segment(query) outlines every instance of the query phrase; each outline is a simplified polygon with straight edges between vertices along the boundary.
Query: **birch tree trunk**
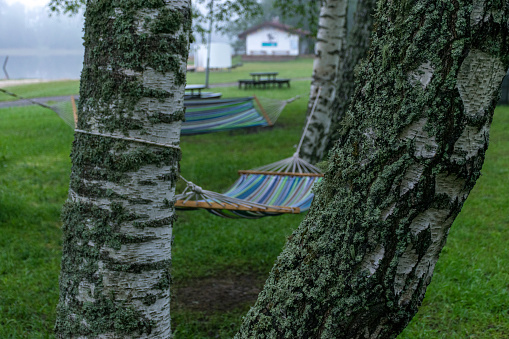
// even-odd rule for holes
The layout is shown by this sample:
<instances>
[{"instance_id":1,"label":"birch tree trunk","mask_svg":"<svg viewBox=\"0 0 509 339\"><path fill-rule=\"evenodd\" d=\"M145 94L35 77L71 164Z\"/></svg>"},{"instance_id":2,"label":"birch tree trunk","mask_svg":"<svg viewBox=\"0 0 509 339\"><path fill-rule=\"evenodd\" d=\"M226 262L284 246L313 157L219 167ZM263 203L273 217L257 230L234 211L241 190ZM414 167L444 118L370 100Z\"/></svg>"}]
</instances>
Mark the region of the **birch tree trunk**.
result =
<instances>
[{"instance_id":1,"label":"birch tree trunk","mask_svg":"<svg viewBox=\"0 0 509 339\"><path fill-rule=\"evenodd\" d=\"M316 106L314 114L310 118L309 126L305 134L300 151L300 157L307 161L314 161L321 158L326 145L322 141L329 133L331 122L330 107L336 95L339 68L343 57L347 33L347 20L348 0L327 0L322 3L320 13L317 40L315 47L315 57L313 67L313 80L311 85L307 116L309 117L312 107L318 94L318 90L321 86L320 96Z\"/></svg>"},{"instance_id":2,"label":"birch tree trunk","mask_svg":"<svg viewBox=\"0 0 509 339\"><path fill-rule=\"evenodd\" d=\"M450 227L479 176L488 142L489 129L501 82L509 65L509 2L501 0L436 0L406 1L379 0L377 9L376 28L369 58L358 71L360 81L345 119L338 144L332 151L324 181L318 188L309 214L290 238L274 266L257 302L246 317L236 338L395 338L415 315L422 301Z\"/></svg>"},{"instance_id":3,"label":"birch tree trunk","mask_svg":"<svg viewBox=\"0 0 509 339\"><path fill-rule=\"evenodd\" d=\"M172 226L175 216L173 204L175 184L178 173L180 125L184 115L183 102L191 20L189 0L157 1L125 1L89 0L86 5L85 38L85 58L81 81L78 126L72 151L72 172L68 199L63 210L64 232L59 304L55 330L58 338L167 338L171 337L170 318L170 277Z\"/></svg>"},{"instance_id":4,"label":"birch tree trunk","mask_svg":"<svg viewBox=\"0 0 509 339\"><path fill-rule=\"evenodd\" d=\"M329 112L330 118L330 125L328 134L324 136L320 141L321 147L325 150L313 155L312 162L317 162L325 158L330 150L334 147L334 143L339 139L339 129L348 109L356 87L356 82L355 69L367 56L371 42L371 38L373 30L373 17L376 4L376 0L357 0L357 7L354 16L352 28L347 37L344 55L338 75L336 95L331 104Z\"/></svg>"}]
</instances>

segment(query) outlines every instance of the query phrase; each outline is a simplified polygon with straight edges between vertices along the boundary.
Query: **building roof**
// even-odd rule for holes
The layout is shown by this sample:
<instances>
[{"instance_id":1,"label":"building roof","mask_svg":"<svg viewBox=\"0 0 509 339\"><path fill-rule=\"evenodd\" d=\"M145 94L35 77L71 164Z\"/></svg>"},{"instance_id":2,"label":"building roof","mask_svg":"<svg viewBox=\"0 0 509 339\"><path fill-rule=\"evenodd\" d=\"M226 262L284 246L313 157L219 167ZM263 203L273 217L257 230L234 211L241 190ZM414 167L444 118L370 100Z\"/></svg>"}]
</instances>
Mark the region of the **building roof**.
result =
<instances>
[{"instance_id":1,"label":"building roof","mask_svg":"<svg viewBox=\"0 0 509 339\"><path fill-rule=\"evenodd\" d=\"M250 28L243 32L238 35L239 39L245 39L247 35L249 35L263 28L269 28L269 27L296 34L303 36L311 35L312 34L308 31L292 27L281 23L277 21L266 21L266 22Z\"/></svg>"}]
</instances>

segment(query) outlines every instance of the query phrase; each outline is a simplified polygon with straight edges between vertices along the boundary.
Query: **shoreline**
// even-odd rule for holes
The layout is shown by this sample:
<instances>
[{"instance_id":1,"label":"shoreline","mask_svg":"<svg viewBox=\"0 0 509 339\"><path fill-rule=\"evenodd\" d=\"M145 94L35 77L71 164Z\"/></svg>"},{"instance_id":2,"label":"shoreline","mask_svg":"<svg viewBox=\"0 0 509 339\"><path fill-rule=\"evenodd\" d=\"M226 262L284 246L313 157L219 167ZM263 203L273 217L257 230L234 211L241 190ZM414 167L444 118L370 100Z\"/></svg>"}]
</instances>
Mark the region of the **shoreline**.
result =
<instances>
[{"instance_id":1,"label":"shoreline","mask_svg":"<svg viewBox=\"0 0 509 339\"><path fill-rule=\"evenodd\" d=\"M14 79L10 80L0 80L0 88L28 84L43 83L50 82L67 81L78 80L79 82L79 79Z\"/></svg>"}]
</instances>

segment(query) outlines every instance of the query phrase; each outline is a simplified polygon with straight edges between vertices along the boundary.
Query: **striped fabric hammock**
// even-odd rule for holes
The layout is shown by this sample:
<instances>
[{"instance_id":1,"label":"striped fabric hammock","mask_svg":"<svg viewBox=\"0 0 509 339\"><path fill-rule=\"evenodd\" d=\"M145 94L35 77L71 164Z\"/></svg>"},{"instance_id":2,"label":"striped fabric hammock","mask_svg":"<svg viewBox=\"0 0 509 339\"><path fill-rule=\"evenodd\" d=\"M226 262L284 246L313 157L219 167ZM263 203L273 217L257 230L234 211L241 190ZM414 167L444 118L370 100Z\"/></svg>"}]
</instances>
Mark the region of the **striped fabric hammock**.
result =
<instances>
[{"instance_id":1,"label":"striped fabric hammock","mask_svg":"<svg viewBox=\"0 0 509 339\"><path fill-rule=\"evenodd\" d=\"M312 190L313 185L323 179L323 173L310 173L263 171L257 170L239 171L240 178L223 194L205 190L186 180L187 186L183 193L177 196L177 200L175 205L177 209L205 209L215 215L230 218L245 218L254 219L266 216L274 216L286 213L298 214L308 210L314 197Z\"/></svg>"},{"instance_id":2,"label":"striped fabric hammock","mask_svg":"<svg viewBox=\"0 0 509 339\"><path fill-rule=\"evenodd\" d=\"M296 151L292 157L248 171L239 171L240 178L223 194L205 190L181 177L187 185L184 191L176 197L175 208L180 209L205 209L215 215L228 218L245 218L254 219L266 216L274 216L286 213L302 213L309 209L314 196L312 189L314 185L322 180L323 176L319 168L315 167L299 157L300 148L311 117L314 112L320 93L320 87L309 118Z\"/></svg>"},{"instance_id":3,"label":"striped fabric hammock","mask_svg":"<svg viewBox=\"0 0 509 339\"><path fill-rule=\"evenodd\" d=\"M258 98L254 96L252 97L225 99L214 99L184 100L184 105L186 109L185 120L182 124L181 135L188 135L210 133L250 127L264 127L273 125L287 104L301 97L299 96L286 100L281 100L266 98ZM77 122L77 113L75 99L71 96L71 102L58 102L51 105L46 105L31 99L27 99L15 94L0 88L0 91L16 98L25 100L53 111L67 124L74 129Z\"/></svg>"},{"instance_id":4,"label":"striped fabric hammock","mask_svg":"<svg viewBox=\"0 0 509 339\"><path fill-rule=\"evenodd\" d=\"M252 127L264 127L273 125L286 105L294 100L298 97L283 101L279 100L264 98L259 98L255 97L224 99L194 100L185 100L184 105L186 108L185 121L182 125L181 134L186 135L206 133Z\"/></svg>"}]
</instances>

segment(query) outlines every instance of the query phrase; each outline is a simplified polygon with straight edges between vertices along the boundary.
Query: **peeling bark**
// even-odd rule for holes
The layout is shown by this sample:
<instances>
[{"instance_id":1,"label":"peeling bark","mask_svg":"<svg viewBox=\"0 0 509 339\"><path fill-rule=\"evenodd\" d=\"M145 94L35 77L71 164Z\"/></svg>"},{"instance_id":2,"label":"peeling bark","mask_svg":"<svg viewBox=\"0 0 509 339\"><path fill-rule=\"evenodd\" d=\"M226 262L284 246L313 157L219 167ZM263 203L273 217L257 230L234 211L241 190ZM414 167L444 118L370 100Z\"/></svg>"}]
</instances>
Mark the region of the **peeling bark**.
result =
<instances>
[{"instance_id":1,"label":"peeling bark","mask_svg":"<svg viewBox=\"0 0 509 339\"><path fill-rule=\"evenodd\" d=\"M167 338L171 337L170 316L170 279L172 224L176 217L173 204L180 151L178 147L183 109L186 65L191 22L190 0L164 2L108 1L100 0L87 2L85 28L85 58L80 90L79 121L71 156L73 164L68 198L62 213L64 239L62 265L60 279L60 298L57 310L56 335L60 338L115 338L126 337L149 338ZM133 138L151 143L132 141Z\"/></svg>"},{"instance_id":2,"label":"peeling bark","mask_svg":"<svg viewBox=\"0 0 509 339\"><path fill-rule=\"evenodd\" d=\"M489 130L501 83L509 64L509 7L506 1L449 1L427 0L416 2L379 0L373 42L368 59L359 70L359 83L339 133L339 142L330 154L327 173L315 193L315 200L306 218L289 239L277 260L257 301L246 317L236 338L395 338L418 311L451 225L479 176L488 144Z\"/></svg>"}]
</instances>

